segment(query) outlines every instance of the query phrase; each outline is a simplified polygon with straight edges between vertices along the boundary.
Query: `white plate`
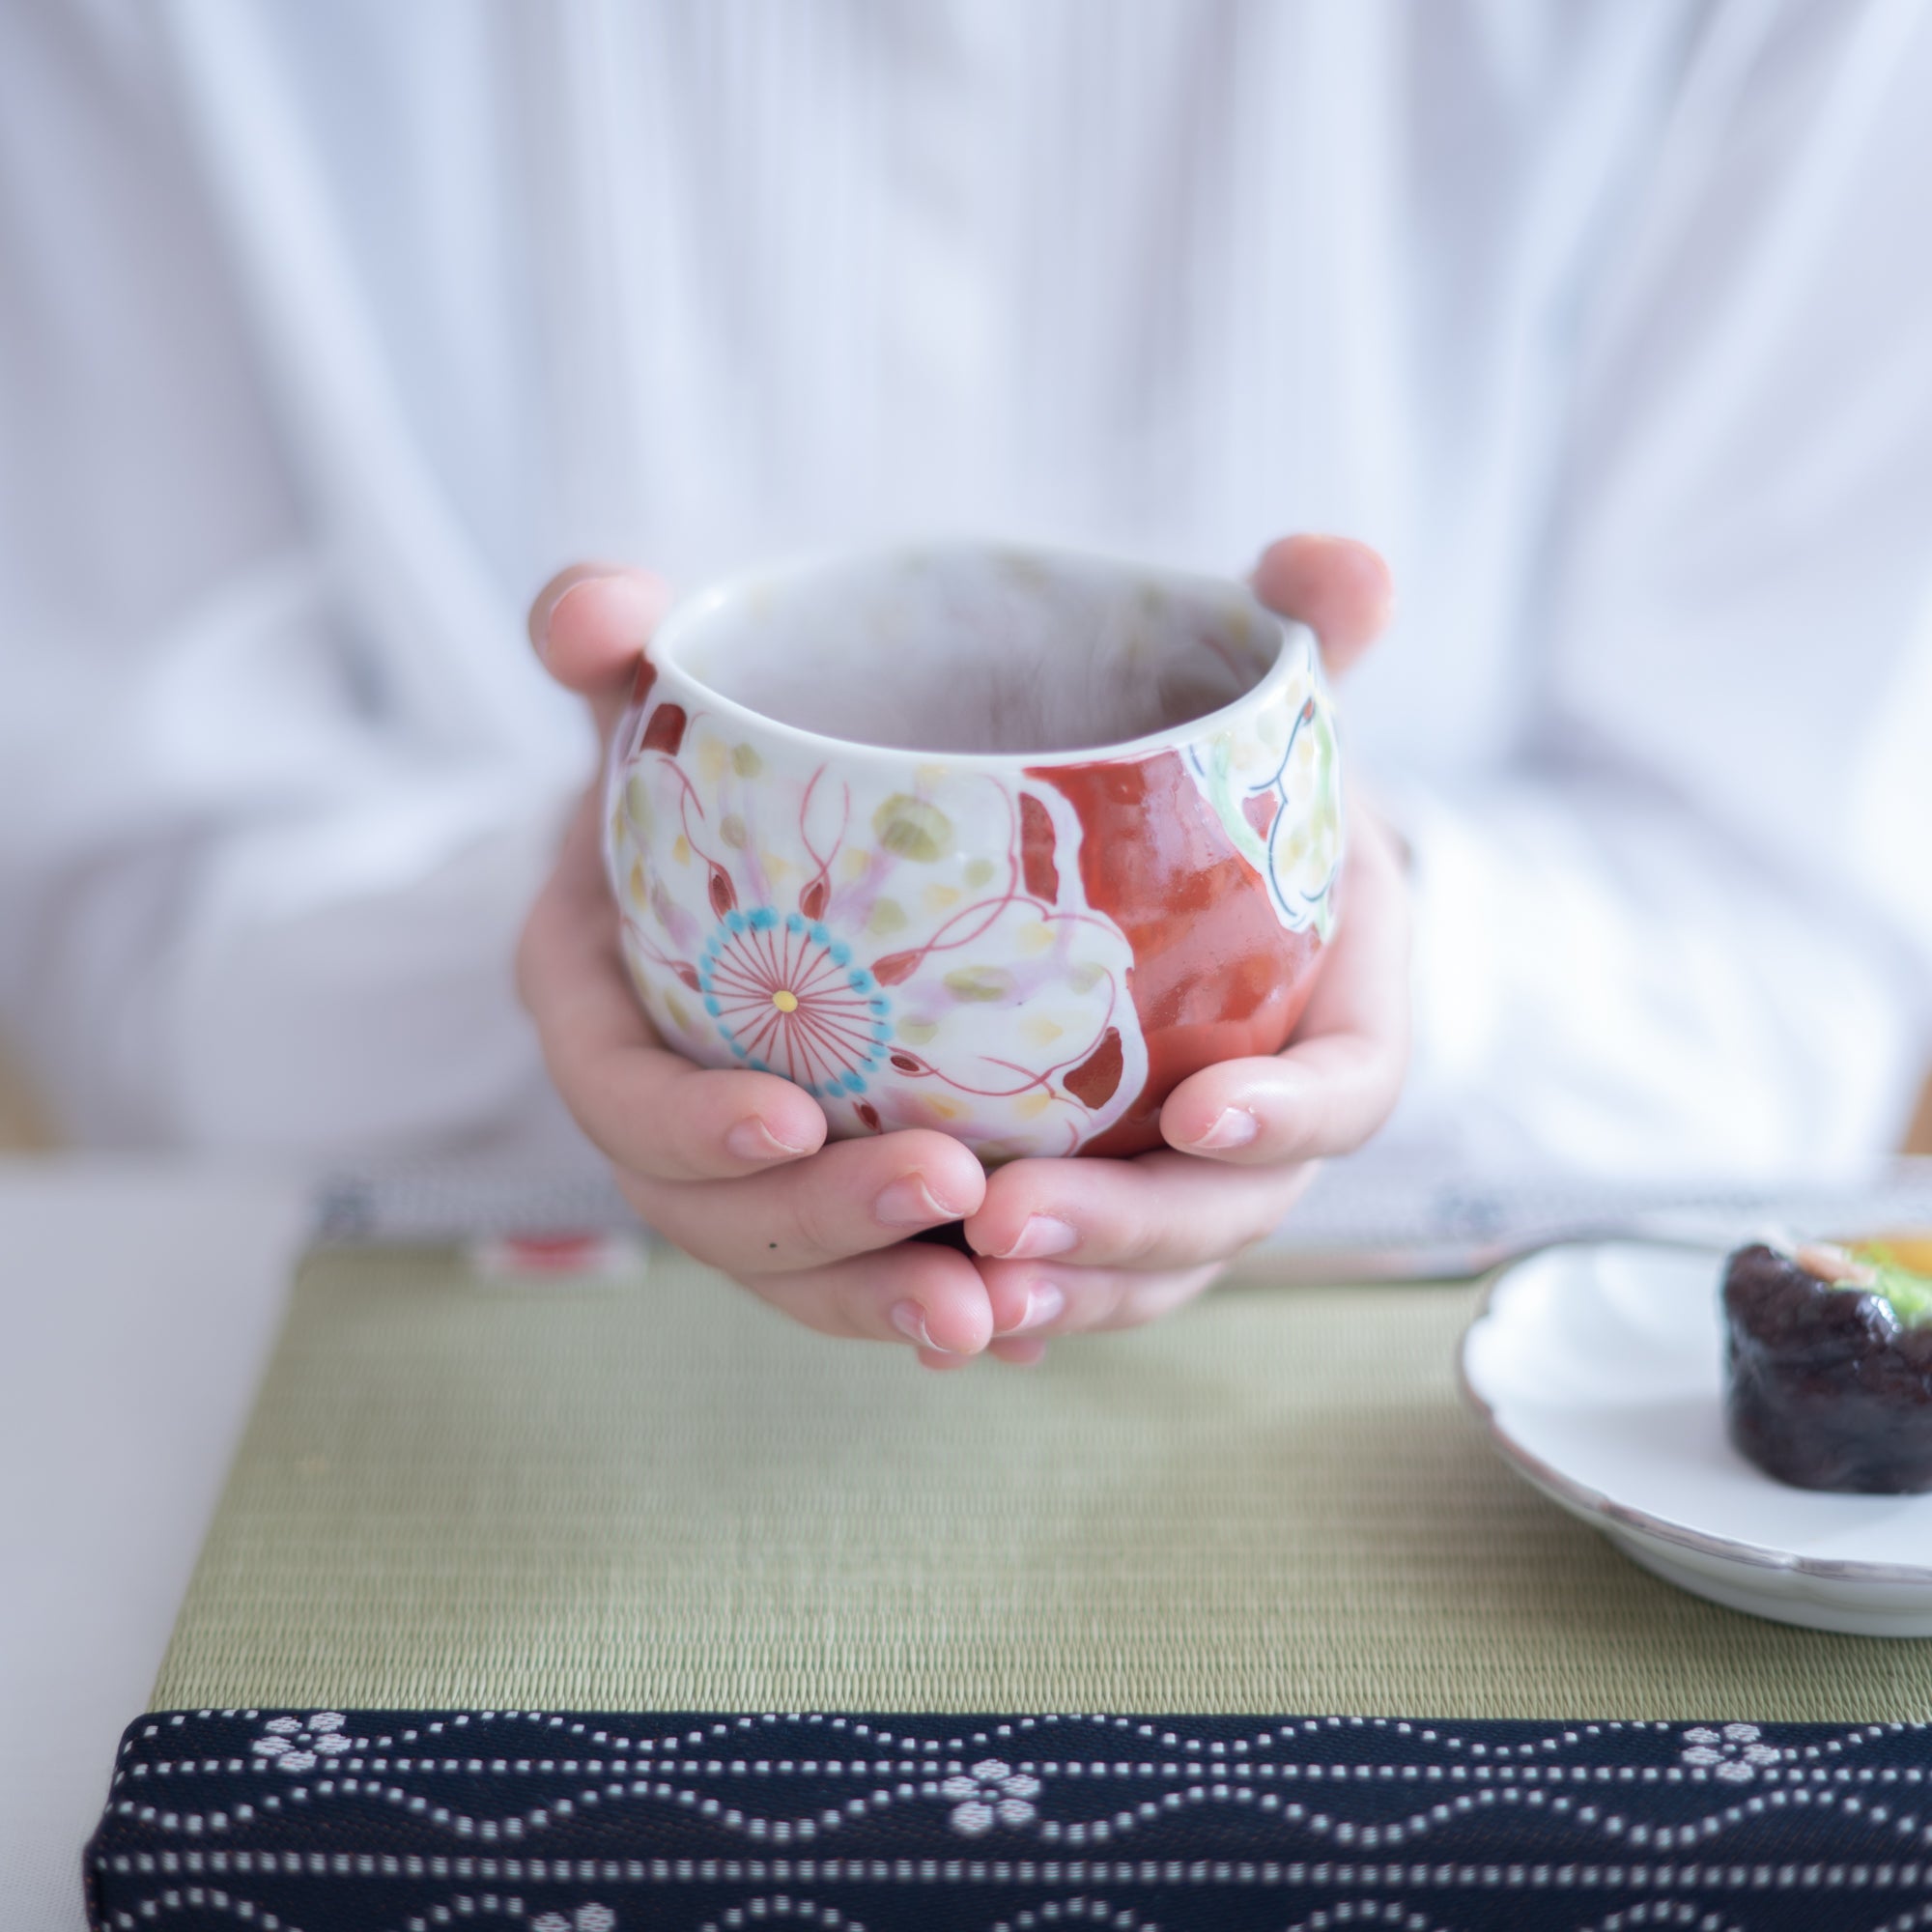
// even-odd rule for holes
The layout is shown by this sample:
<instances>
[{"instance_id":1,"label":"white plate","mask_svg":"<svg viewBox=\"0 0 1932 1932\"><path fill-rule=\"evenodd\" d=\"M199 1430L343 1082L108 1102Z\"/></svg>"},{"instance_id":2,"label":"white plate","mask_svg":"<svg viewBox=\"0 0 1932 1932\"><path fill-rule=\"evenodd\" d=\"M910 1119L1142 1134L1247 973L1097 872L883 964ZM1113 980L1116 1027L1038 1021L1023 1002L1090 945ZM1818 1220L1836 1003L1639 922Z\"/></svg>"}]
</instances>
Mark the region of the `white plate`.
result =
<instances>
[{"instance_id":1,"label":"white plate","mask_svg":"<svg viewBox=\"0 0 1932 1932\"><path fill-rule=\"evenodd\" d=\"M1505 1458L1539 1490L1605 1533L1634 1560L1670 1582L1731 1607L1788 1623L1866 1635L1932 1636L1932 1496L1860 1496L1803 1491L1775 1482L1731 1447L1723 1426L1718 1255L1605 1242L1553 1247L1509 1266L1497 1276L1460 1350L1463 1386Z\"/></svg>"}]
</instances>

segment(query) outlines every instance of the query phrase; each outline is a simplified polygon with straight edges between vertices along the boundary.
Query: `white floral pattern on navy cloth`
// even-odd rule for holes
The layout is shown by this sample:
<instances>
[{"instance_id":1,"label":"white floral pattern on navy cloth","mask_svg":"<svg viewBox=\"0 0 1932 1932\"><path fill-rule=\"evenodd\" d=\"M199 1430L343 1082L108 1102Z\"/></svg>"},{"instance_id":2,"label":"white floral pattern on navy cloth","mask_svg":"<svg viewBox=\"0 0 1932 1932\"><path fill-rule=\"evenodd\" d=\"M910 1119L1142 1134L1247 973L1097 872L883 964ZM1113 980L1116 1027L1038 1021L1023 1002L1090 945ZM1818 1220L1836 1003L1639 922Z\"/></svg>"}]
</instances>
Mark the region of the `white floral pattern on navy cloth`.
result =
<instances>
[{"instance_id":1,"label":"white floral pattern on navy cloth","mask_svg":"<svg viewBox=\"0 0 1932 1932\"><path fill-rule=\"evenodd\" d=\"M1019 1827L1036 1816L1036 1807L1030 1801L1041 1790L1039 1779L1023 1772L1017 1772L1003 1760L989 1758L975 1763L968 1774L951 1776L940 1784L941 1796L955 1802L950 1820L953 1830L967 1836L981 1836L997 1823Z\"/></svg>"},{"instance_id":2,"label":"white floral pattern on navy cloth","mask_svg":"<svg viewBox=\"0 0 1932 1932\"><path fill-rule=\"evenodd\" d=\"M260 1769L274 1768L292 1775L313 1769L320 1760L342 1754L353 1748L353 1740L342 1731L347 1719L340 1713L326 1711L312 1715L306 1721L287 1716L268 1721L265 1735L252 1742L251 1748Z\"/></svg>"},{"instance_id":3,"label":"white floral pattern on navy cloth","mask_svg":"<svg viewBox=\"0 0 1932 1932\"><path fill-rule=\"evenodd\" d=\"M585 1903L569 1916L559 1911L548 1911L530 1919L530 1932L611 1932L616 1924L616 1915L611 1909L597 1903Z\"/></svg>"},{"instance_id":4,"label":"white floral pattern on navy cloth","mask_svg":"<svg viewBox=\"0 0 1932 1932\"><path fill-rule=\"evenodd\" d=\"M1184 1885L1190 1923L1288 1926L1507 1923L1520 1932L1690 1924L1725 1928L1845 1924L1932 1932L1932 1904L1887 1916L1903 1895L1924 1900L1932 1721L1889 1720L1857 1726L1621 1721L1436 1723L1379 1718L1028 1714L926 1719L841 1713L649 1715L484 1711L249 1711L150 1713L128 1728L87 1867L104 1932L130 1932L179 1912L202 1921L245 1895L254 1918L324 1932L427 1932L474 1918L512 1932L599 1932L673 1922L723 1932L773 1920L826 1931L923 1932L939 1920L1036 1932L1094 1917L1094 1901L1170 1925ZM315 1770L286 1778L275 1764L306 1754Z\"/></svg>"},{"instance_id":5,"label":"white floral pattern on navy cloth","mask_svg":"<svg viewBox=\"0 0 1932 1932\"><path fill-rule=\"evenodd\" d=\"M1760 1768L1777 1763L1784 1754L1777 1748L1763 1743L1759 1726L1736 1721L1715 1730L1706 1726L1691 1727L1684 1733L1685 1747L1680 1754L1683 1764L1710 1769L1716 1777L1731 1782L1750 1781Z\"/></svg>"}]
</instances>

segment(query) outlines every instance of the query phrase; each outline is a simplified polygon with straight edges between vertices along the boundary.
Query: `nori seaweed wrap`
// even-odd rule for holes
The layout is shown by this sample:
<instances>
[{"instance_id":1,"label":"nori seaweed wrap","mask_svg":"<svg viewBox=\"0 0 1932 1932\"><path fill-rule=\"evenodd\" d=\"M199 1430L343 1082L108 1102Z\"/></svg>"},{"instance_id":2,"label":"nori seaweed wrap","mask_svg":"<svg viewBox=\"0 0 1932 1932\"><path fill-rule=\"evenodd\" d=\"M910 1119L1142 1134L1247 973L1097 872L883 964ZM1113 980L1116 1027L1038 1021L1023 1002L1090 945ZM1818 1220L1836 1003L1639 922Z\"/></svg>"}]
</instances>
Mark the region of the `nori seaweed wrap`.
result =
<instances>
[{"instance_id":1,"label":"nori seaweed wrap","mask_svg":"<svg viewBox=\"0 0 1932 1932\"><path fill-rule=\"evenodd\" d=\"M1764 1244L1743 1247L1728 1259L1723 1287L1727 1416L1730 1439L1753 1463L1778 1480L1810 1490L1894 1494L1932 1490L1932 1279L1900 1265L1893 1252L1876 1245L1848 1250L1819 1243L1785 1254Z\"/></svg>"}]
</instances>

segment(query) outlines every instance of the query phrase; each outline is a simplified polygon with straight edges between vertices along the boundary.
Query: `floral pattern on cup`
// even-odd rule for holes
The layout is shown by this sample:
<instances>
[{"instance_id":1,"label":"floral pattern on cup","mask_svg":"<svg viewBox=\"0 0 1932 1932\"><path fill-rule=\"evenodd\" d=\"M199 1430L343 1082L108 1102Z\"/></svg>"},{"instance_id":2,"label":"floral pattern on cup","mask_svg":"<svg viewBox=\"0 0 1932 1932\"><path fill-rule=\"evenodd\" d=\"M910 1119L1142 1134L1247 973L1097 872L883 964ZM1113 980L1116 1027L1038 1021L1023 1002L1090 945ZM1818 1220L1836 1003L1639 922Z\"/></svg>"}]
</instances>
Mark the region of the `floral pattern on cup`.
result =
<instances>
[{"instance_id":1,"label":"floral pattern on cup","mask_svg":"<svg viewBox=\"0 0 1932 1932\"><path fill-rule=\"evenodd\" d=\"M991 1159L1071 1151L1111 1125L1145 1083L1146 1054L1129 991L1132 952L1119 926L1085 902L1078 861L1082 826L1068 802L1046 787L1014 787L986 772L925 759L906 779L860 768L842 777L781 747L755 748L703 716L660 703L633 722L634 754L613 773L609 840L627 961L666 1039L696 1060L778 1073L807 1089L845 1134L924 1126L954 1133Z\"/></svg>"},{"instance_id":2,"label":"floral pattern on cup","mask_svg":"<svg viewBox=\"0 0 1932 1932\"><path fill-rule=\"evenodd\" d=\"M1344 847L1339 751L1332 706L1313 650L1300 662L1284 704L1265 709L1188 748L1186 759L1191 776L1213 808L1236 847L1265 882L1281 924L1296 933L1312 926L1325 944L1332 936L1336 911L1334 888Z\"/></svg>"},{"instance_id":3,"label":"floral pattern on cup","mask_svg":"<svg viewBox=\"0 0 1932 1932\"><path fill-rule=\"evenodd\" d=\"M952 1133L992 1163L1028 1155L1131 1154L1161 1145L1160 1105L1179 1083L1214 1061L1278 1052L1293 1031L1334 930L1344 832L1334 716L1312 635L1264 611L1239 586L1092 558L967 544L783 567L700 593L669 617L640 665L632 705L611 747L606 796L606 857L631 976L667 1044L700 1064L775 1072L815 1095L836 1137L924 1126Z\"/></svg>"}]
</instances>

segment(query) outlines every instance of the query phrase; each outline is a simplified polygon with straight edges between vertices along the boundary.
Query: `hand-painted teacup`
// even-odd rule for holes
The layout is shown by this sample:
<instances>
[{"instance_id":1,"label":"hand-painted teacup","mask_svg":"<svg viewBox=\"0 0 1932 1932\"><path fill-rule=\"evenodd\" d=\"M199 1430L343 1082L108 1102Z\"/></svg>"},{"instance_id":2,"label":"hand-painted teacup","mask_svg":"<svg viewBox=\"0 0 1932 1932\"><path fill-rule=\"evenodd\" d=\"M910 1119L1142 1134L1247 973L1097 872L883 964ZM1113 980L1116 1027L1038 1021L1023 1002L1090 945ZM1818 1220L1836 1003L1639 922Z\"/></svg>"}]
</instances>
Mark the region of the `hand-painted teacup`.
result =
<instances>
[{"instance_id":1,"label":"hand-painted teacup","mask_svg":"<svg viewBox=\"0 0 1932 1932\"><path fill-rule=\"evenodd\" d=\"M962 543L837 558L758 573L696 595L673 611L655 637L611 753L606 850L631 974L666 1043L698 1063L780 1073L817 1096L837 1137L921 1126L951 1132L991 1162L1031 1154L1122 1154L1157 1146L1159 1105L1178 1081L1211 1062L1281 1049L1302 1009L1333 930L1343 844L1341 779L1333 713L1312 637L1228 582L1053 552Z\"/></svg>"}]
</instances>

